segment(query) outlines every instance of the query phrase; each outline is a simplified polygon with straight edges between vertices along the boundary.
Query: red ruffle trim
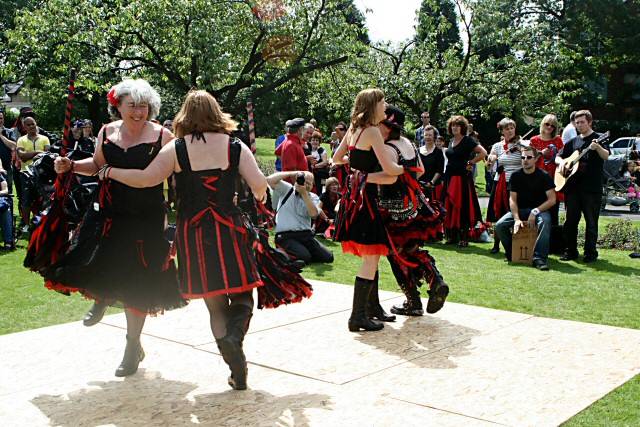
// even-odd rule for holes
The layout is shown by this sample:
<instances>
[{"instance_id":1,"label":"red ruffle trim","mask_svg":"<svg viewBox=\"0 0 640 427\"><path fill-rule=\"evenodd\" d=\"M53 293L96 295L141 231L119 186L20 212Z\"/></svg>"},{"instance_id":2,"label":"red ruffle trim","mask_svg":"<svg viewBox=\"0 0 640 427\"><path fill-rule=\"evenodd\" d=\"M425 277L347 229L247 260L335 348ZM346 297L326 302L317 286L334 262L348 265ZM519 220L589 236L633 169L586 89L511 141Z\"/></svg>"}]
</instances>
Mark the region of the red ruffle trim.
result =
<instances>
[{"instance_id":1,"label":"red ruffle trim","mask_svg":"<svg viewBox=\"0 0 640 427\"><path fill-rule=\"evenodd\" d=\"M262 280L258 280L254 282L244 286L234 287L201 293L187 293L181 292L182 297L186 299L191 299L206 298L226 294L231 294L247 292L252 290L255 288L263 286Z\"/></svg>"},{"instance_id":2,"label":"red ruffle trim","mask_svg":"<svg viewBox=\"0 0 640 427\"><path fill-rule=\"evenodd\" d=\"M387 256L389 252L389 248L383 244L362 244L355 242L351 241L341 242L341 244L343 253L349 253L360 257L374 255Z\"/></svg>"}]
</instances>

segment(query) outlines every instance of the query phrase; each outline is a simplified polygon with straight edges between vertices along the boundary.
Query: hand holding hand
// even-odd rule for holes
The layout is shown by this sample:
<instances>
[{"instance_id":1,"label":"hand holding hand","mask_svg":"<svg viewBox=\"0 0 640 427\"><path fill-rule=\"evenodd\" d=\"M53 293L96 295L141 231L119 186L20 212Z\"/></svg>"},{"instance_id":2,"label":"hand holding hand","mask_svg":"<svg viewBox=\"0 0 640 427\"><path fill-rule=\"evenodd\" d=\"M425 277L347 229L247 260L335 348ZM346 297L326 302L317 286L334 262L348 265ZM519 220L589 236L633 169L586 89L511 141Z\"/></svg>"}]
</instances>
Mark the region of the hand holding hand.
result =
<instances>
[{"instance_id":1,"label":"hand holding hand","mask_svg":"<svg viewBox=\"0 0 640 427\"><path fill-rule=\"evenodd\" d=\"M59 156L54 161L54 169L56 173L61 174L66 173L70 171L72 167L72 162L73 161L68 158Z\"/></svg>"}]
</instances>

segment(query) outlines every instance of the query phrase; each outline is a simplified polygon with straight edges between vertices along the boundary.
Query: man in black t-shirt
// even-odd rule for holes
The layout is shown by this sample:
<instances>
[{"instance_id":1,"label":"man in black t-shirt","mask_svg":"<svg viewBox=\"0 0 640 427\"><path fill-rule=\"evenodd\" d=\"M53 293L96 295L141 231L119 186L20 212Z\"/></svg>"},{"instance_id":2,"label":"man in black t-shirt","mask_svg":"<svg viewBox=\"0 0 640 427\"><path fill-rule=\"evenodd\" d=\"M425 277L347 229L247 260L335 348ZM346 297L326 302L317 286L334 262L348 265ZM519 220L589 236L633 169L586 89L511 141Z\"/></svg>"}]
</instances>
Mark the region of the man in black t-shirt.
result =
<instances>
[{"instance_id":1,"label":"man in black t-shirt","mask_svg":"<svg viewBox=\"0 0 640 427\"><path fill-rule=\"evenodd\" d=\"M521 154L523 168L513 173L510 179L510 212L504 215L496 224L496 232L505 249L506 259L510 261L511 254L512 238L511 227L514 235L523 227L533 227L537 226L538 238L535 245L533 257L533 263L536 268L545 271L549 269L547 262L549 251L551 228L551 216L548 210L556 204L555 186L550 176L544 171L536 167L536 162L540 154L533 146L522 147Z\"/></svg>"},{"instance_id":2,"label":"man in black t-shirt","mask_svg":"<svg viewBox=\"0 0 640 427\"><path fill-rule=\"evenodd\" d=\"M589 263L597 260L598 254L596 247L598 235L598 222L603 190L602 178L604 161L609 158L609 149L595 142L600 135L592 130L592 115L587 109L576 112L575 119L575 125L578 135L567 142L556 158L560 173L564 171L565 159L577 150L592 150L580 160L577 173L568 180L563 190L565 196L566 218L563 228L565 236L566 250L560 260L565 261L576 259L579 255L577 248L578 225L582 215L584 215L586 226L584 253L584 262Z\"/></svg>"}]
</instances>

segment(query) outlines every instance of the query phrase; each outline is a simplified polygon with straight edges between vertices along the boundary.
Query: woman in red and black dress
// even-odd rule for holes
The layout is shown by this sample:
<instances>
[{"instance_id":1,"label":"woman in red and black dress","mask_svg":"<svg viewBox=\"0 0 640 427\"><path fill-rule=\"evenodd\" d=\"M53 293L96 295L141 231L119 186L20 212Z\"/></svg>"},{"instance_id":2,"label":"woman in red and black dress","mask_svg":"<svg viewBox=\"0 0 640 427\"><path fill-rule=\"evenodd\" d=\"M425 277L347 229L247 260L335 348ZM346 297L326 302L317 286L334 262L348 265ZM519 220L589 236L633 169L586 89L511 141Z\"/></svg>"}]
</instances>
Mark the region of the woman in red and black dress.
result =
<instances>
[{"instance_id":1,"label":"woman in red and black dress","mask_svg":"<svg viewBox=\"0 0 640 427\"><path fill-rule=\"evenodd\" d=\"M348 323L349 331L356 332L360 330L373 331L383 329L383 324L369 318L369 316L385 321L395 320L395 316L389 316L378 303L376 313L369 313L368 306L370 298L377 298L378 278L378 265L380 256L386 256L389 251L389 240L378 209L377 194L377 184L387 184L395 182L397 176L404 172L404 168L393 161L385 148L383 139L377 126L385 117L384 93L378 89L366 89L357 94L351 116L351 124L349 130L334 153L333 162L339 165L348 163L350 167L350 174L340 206L336 226L336 240L341 242L343 252L353 254L362 258L362 264L355 279L352 313Z\"/></svg>"},{"instance_id":2,"label":"woman in red and black dress","mask_svg":"<svg viewBox=\"0 0 640 427\"><path fill-rule=\"evenodd\" d=\"M165 220L166 216L162 185L151 185L146 188L133 188L117 182L101 182L99 193L99 200L86 214L68 252L44 273L47 288L63 292L79 292L97 302L87 316L88 325L97 323L101 319L107 304L120 304L124 306L127 322L127 342L122 362L116 371L116 377L134 374L145 355L139 339L147 314L160 313L164 310L179 307L185 304L178 290L175 264L170 254L169 242L164 238ZM64 173L70 171L83 175L95 175L105 163L128 169L144 169L157 156L161 149L173 136L170 131L150 121L160 112L160 96L145 80L126 80L112 87L108 94L109 114L118 120L105 126L100 132L97 146L93 158L75 161L60 157L55 160L56 173Z\"/></svg>"},{"instance_id":3,"label":"woman in red and black dress","mask_svg":"<svg viewBox=\"0 0 640 427\"><path fill-rule=\"evenodd\" d=\"M444 226L447 243L457 243L461 247L466 247L470 238L477 238L484 229L475 226L483 221L472 175L473 165L486 157L486 150L472 138L466 135L469 124L466 118L462 116L453 116L447 121L448 131L453 137L445 153L448 161L445 173L445 186L444 199L446 215Z\"/></svg>"},{"instance_id":4,"label":"woman in red and black dress","mask_svg":"<svg viewBox=\"0 0 640 427\"><path fill-rule=\"evenodd\" d=\"M510 212L509 199L509 183L512 174L522 168L520 145L520 136L516 134L516 122L509 118L503 118L497 125L503 136L502 140L494 144L488 157L488 166L497 163L497 172L493 178L494 182L490 196L486 219L487 223L497 223L506 213ZM496 233L494 233L494 245L490 252L495 253L499 252L500 241Z\"/></svg>"},{"instance_id":5,"label":"woman in red and black dress","mask_svg":"<svg viewBox=\"0 0 640 427\"><path fill-rule=\"evenodd\" d=\"M546 171L552 179L554 177L556 168L555 159L557 154L564 146L561 136L557 135L558 123L557 117L553 114L546 114L541 122L539 130L540 134L531 138L530 144L542 154L537 160L536 167ZM560 192L556 192L556 203L549 211L551 215L552 225L558 225L559 209L560 202L564 200L564 194Z\"/></svg>"},{"instance_id":6,"label":"woman in red and black dress","mask_svg":"<svg viewBox=\"0 0 640 427\"><path fill-rule=\"evenodd\" d=\"M425 186L425 194L432 200L441 200L443 185L442 179L445 167L445 159L443 150L436 145L436 130L433 126L429 125L424 128L424 138L425 144L419 149L419 155L425 170L424 174L419 177L420 182Z\"/></svg>"},{"instance_id":7,"label":"woman in red and black dress","mask_svg":"<svg viewBox=\"0 0 640 427\"><path fill-rule=\"evenodd\" d=\"M435 260L423 246L430 240L440 240L442 236L442 225L444 214L438 201L429 200L423 191L423 187L418 180L425 170L415 146L401 134L404 126L405 114L399 108L389 105L386 110L386 119L380 123L379 128L394 160L406 170L393 184L379 186L379 204L392 245L392 249L387 257L395 277L406 298L402 305L392 306L391 313L412 316L421 316L423 311L419 288L423 282L429 284L427 309L427 313L435 313L442 307L449 292L449 288L436 267ZM425 130L425 142L429 131L428 126Z\"/></svg>"},{"instance_id":8,"label":"woman in red and black dress","mask_svg":"<svg viewBox=\"0 0 640 427\"><path fill-rule=\"evenodd\" d=\"M256 261L256 252L261 244L252 225L246 220L237 204L236 184L240 177L247 183L256 199L262 202L266 197L267 182L249 148L239 140L228 136L237 126L227 113L223 113L214 97L205 91L191 91L173 122L177 138L162 149L156 160L145 170L129 170L109 167L102 173L104 179L119 181L136 188L159 184L174 172L176 177L177 213L176 241L178 255L180 288L184 298L203 298L210 313L210 326L221 354L231 371L229 383L234 389L246 389L247 366L242 347L254 306L252 289L264 287L263 274ZM299 289L288 287L281 303L296 302L303 296L310 296L309 289ZM284 271L281 280L286 281L289 276Z\"/></svg>"}]
</instances>

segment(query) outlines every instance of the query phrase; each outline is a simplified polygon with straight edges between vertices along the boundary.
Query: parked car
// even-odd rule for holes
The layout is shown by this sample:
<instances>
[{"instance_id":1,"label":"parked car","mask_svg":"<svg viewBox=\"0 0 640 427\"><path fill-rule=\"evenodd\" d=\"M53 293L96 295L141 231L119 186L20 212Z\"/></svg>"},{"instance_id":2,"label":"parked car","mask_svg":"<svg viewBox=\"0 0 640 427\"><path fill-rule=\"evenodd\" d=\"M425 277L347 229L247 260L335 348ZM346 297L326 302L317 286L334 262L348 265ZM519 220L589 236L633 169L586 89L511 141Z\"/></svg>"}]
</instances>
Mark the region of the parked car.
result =
<instances>
[{"instance_id":1,"label":"parked car","mask_svg":"<svg viewBox=\"0 0 640 427\"><path fill-rule=\"evenodd\" d=\"M623 155L628 156L630 151L633 150L640 151L640 137L623 137L617 139L612 143L610 145L611 154L616 155L620 154Z\"/></svg>"}]
</instances>

